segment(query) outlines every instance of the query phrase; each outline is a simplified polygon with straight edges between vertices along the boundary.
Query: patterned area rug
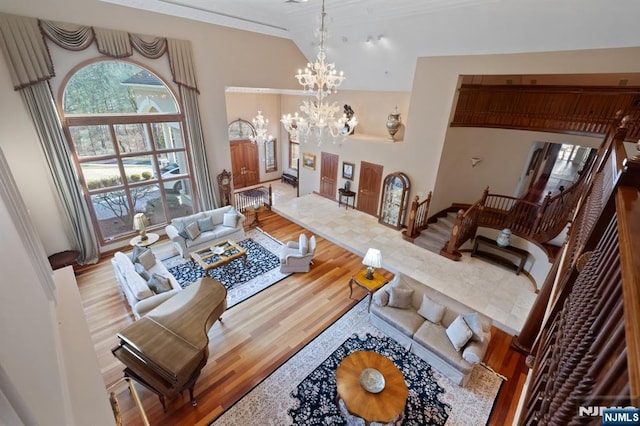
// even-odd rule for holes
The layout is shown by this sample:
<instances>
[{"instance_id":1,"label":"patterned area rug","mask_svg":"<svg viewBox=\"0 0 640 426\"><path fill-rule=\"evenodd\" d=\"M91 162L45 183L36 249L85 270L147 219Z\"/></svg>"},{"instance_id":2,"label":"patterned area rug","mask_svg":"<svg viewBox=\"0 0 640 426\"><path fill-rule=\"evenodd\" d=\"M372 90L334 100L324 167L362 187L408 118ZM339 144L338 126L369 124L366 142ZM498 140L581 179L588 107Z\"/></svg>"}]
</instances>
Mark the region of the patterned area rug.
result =
<instances>
[{"instance_id":1,"label":"patterned area rug","mask_svg":"<svg viewBox=\"0 0 640 426\"><path fill-rule=\"evenodd\" d=\"M228 289L227 301L229 308L285 278L291 274L284 274L279 271L280 262L277 254L282 243L260 230L256 229L247 232L247 238L237 243L247 251L247 265L242 258L236 259L225 265L206 271L199 265L178 255L162 261L169 271L177 280L183 288L199 278L209 276L218 280Z\"/></svg>"},{"instance_id":2,"label":"patterned area rug","mask_svg":"<svg viewBox=\"0 0 640 426\"><path fill-rule=\"evenodd\" d=\"M434 379L430 365L405 349L392 339L385 336L377 337L367 333L363 339L356 335L350 337L328 358L317 368L292 392L291 396L297 400L297 405L287 411L295 425L318 424L345 425L358 423L358 419L350 417L342 404L339 408L335 401L337 397L335 372L344 358L356 351L374 351L392 360L402 373L409 390L409 394L404 413L403 424L430 425L444 425L448 417L447 413L452 408L438 400L444 390Z\"/></svg>"},{"instance_id":3,"label":"patterned area rug","mask_svg":"<svg viewBox=\"0 0 640 426\"><path fill-rule=\"evenodd\" d=\"M405 367L413 363L412 355L371 325L368 320L366 297L357 305L302 349L216 420L213 425L265 425L335 424L364 425L364 420L347 415L343 407L338 408L335 404L335 375L326 376L325 365L333 374L337 366L334 355L341 359L361 344L382 349L389 358L399 357L403 360L402 365L395 363L401 369L410 387L411 419L406 411L404 425L443 424L446 420L446 425L482 425L486 424L503 381L502 377L480 365L475 367L467 387L461 388L420 360L416 361L414 372L406 372ZM314 380L315 374L325 375L322 380ZM427 401L416 401L426 395ZM326 380L333 380L333 384L327 384ZM339 409L342 415L336 415Z\"/></svg>"}]
</instances>

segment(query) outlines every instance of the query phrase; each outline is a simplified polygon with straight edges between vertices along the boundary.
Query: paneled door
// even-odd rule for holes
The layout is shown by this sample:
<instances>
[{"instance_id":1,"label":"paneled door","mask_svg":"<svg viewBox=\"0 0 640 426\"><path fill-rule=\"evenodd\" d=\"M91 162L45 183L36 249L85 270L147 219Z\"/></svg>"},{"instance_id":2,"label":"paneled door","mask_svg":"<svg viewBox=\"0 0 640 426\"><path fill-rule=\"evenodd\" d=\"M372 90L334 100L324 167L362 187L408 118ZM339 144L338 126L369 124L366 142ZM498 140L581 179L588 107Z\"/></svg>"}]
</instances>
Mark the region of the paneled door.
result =
<instances>
[{"instance_id":1,"label":"paneled door","mask_svg":"<svg viewBox=\"0 0 640 426\"><path fill-rule=\"evenodd\" d=\"M320 195L335 200L337 192L338 162L339 158L338 155L322 152L321 155L321 168Z\"/></svg>"},{"instance_id":2,"label":"paneled door","mask_svg":"<svg viewBox=\"0 0 640 426\"><path fill-rule=\"evenodd\" d=\"M231 159L232 163L232 176L234 189L239 189L247 186L254 185L259 183L259 169L258 146L247 139L230 142Z\"/></svg>"},{"instance_id":3,"label":"paneled door","mask_svg":"<svg viewBox=\"0 0 640 426\"><path fill-rule=\"evenodd\" d=\"M383 170L383 165L374 164L363 161L361 163L359 179L359 187L357 199L357 209L377 217L378 209L378 202L380 198L380 192Z\"/></svg>"}]
</instances>

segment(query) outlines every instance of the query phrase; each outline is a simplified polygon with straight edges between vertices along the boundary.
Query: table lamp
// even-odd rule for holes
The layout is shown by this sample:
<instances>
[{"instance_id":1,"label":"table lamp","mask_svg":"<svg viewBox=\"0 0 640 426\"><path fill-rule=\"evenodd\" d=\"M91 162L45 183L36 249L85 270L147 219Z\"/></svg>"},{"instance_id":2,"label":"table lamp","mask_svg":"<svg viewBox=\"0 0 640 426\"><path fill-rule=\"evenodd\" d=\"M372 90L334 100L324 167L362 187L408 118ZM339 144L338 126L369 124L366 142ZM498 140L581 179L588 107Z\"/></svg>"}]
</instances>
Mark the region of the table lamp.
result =
<instances>
[{"instance_id":1,"label":"table lamp","mask_svg":"<svg viewBox=\"0 0 640 426\"><path fill-rule=\"evenodd\" d=\"M145 241L148 238L146 234L146 228L148 224L146 216L142 213L138 213L134 215L133 222L133 226L134 230L139 231L141 241Z\"/></svg>"},{"instance_id":2,"label":"table lamp","mask_svg":"<svg viewBox=\"0 0 640 426\"><path fill-rule=\"evenodd\" d=\"M362 262L363 264L367 266L367 270L365 278L370 280L373 279L374 269L375 268L381 267L381 253L379 249L369 248Z\"/></svg>"}]
</instances>

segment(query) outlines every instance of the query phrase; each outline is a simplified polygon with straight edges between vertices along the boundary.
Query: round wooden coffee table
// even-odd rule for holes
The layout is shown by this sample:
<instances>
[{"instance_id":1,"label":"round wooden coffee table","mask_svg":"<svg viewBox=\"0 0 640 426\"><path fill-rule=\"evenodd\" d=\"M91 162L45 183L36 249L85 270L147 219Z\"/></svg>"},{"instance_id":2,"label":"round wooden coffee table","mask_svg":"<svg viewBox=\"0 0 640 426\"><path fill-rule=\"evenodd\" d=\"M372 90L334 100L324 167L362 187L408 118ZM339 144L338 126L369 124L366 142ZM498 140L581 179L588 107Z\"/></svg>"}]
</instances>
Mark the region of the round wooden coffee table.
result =
<instances>
[{"instance_id":1,"label":"round wooden coffee table","mask_svg":"<svg viewBox=\"0 0 640 426\"><path fill-rule=\"evenodd\" d=\"M408 395L408 389L403 376L399 369L387 358L377 353L368 351L357 351L344 358L336 371L337 393L337 400L342 399L349 413L364 419L367 425L371 422L388 423L399 420L403 413ZM380 393L369 392L360 385L360 374L366 368L372 368L378 370L385 378L385 387Z\"/></svg>"}]
</instances>

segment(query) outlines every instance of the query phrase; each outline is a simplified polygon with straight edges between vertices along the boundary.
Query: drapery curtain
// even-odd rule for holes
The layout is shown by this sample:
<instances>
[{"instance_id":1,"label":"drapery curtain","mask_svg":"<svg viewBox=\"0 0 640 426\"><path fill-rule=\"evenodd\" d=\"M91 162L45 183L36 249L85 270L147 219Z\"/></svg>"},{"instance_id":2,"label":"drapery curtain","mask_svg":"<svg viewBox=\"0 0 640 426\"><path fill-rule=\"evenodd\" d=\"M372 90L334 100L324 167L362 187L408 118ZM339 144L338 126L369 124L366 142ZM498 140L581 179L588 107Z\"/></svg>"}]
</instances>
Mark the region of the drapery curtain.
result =
<instances>
[{"instance_id":1,"label":"drapery curtain","mask_svg":"<svg viewBox=\"0 0 640 426\"><path fill-rule=\"evenodd\" d=\"M182 98L186 124L185 130L192 155L198 198L202 209L214 208L218 205L209 174L197 98L198 92L190 43L186 41L138 35L116 30L39 20L21 16L0 13L0 46L7 59L14 88L18 90L46 81L55 75L54 66L48 51L45 38L68 50L83 50L95 41L99 52L107 56L118 58L131 56L134 49L147 58L156 59L167 54L174 81L178 86ZM74 232L73 239L77 242L80 253L79 263L91 263L96 261L99 251L95 236L91 227L87 228L83 222L90 224L89 212L77 182L71 158L64 155L68 148L49 86L45 83L46 89L38 87L22 95L33 119L54 180L70 223ZM36 108L28 102L42 102L47 106ZM76 195L63 194L58 186L66 188ZM78 199L83 200L83 205L76 204Z\"/></svg>"}]
</instances>

